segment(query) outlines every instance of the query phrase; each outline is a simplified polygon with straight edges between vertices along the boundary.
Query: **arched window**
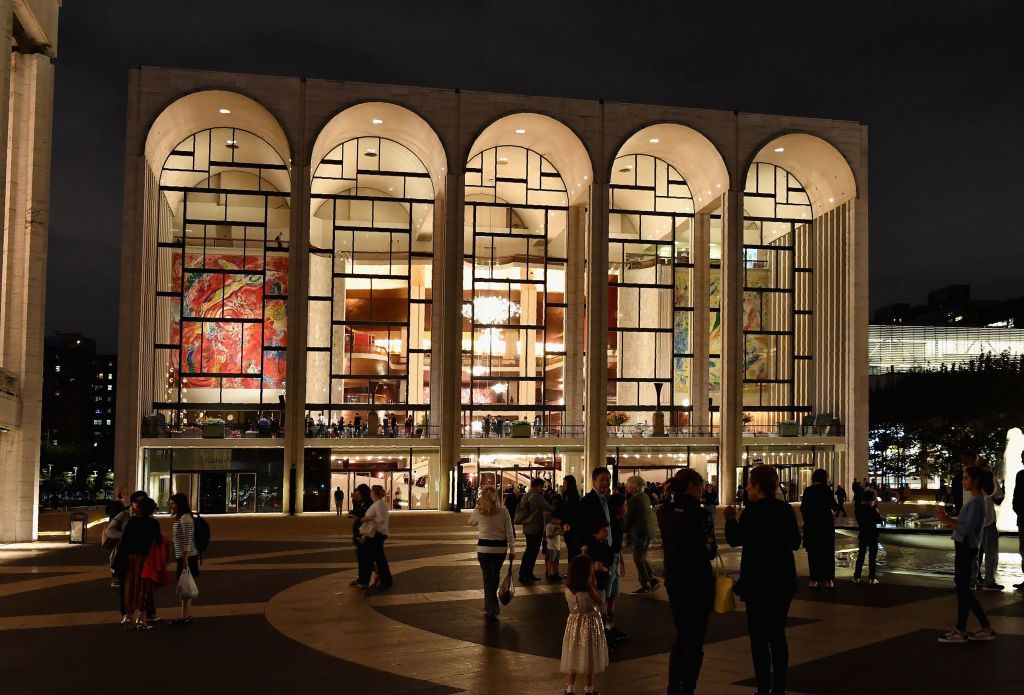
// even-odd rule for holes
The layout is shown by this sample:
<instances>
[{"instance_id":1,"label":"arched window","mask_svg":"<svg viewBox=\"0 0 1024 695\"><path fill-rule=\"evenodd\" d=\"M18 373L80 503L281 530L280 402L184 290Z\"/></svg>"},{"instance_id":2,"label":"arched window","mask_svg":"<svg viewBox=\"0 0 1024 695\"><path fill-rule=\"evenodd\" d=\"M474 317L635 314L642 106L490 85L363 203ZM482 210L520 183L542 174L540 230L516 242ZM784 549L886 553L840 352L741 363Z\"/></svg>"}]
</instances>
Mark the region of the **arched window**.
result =
<instances>
[{"instance_id":1,"label":"arched window","mask_svg":"<svg viewBox=\"0 0 1024 695\"><path fill-rule=\"evenodd\" d=\"M164 413L171 425L195 424L200 414L240 420L270 404L277 408L285 387L287 333L286 310L288 286L289 168L269 143L248 131L225 127L200 131L179 142L169 154L160 172L157 226L153 379L153 408Z\"/></svg>"},{"instance_id":2,"label":"arched window","mask_svg":"<svg viewBox=\"0 0 1024 695\"><path fill-rule=\"evenodd\" d=\"M311 201L308 360L306 407L312 417L325 417L325 425L342 425L335 436L346 436L344 426L365 425L370 411L399 419L404 433L407 419L420 420L429 408L429 375L434 187L427 169L417 156L401 143L386 138L365 136L349 139L328 152L317 165L312 178Z\"/></svg>"},{"instance_id":3,"label":"arched window","mask_svg":"<svg viewBox=\"0 0 1024 695\"><path fill-rule=\"evenodd\" d=\"M565 323L566 309L565 282L568 222L568 197L565 182L550 161L536 151L524 147L499 145L485 150L470 159L466 167L462 351L462 396L464 433L479 432L485 417L539 419L544 426L562 424L564 406Z\"/></svg>"},{"instance_id":4,"label":"arched window","mask_svg":"<svg viewBox=\"0 0 1024 695\"><path fill-rule=\"evenodd\" d=\"M752 426L771 429L774 424L785 419L798 419L811 411L808 387L811 372L812 344L811 340L813 231L811 202L803 186L790 172L774 164L755 162L748 171L744 190L743 295L742 327L744 339L743 371L744 409L752 415Z\"/></svg>"},{"instance_id":5,"label":"arched window","mask_svg":"<svg viewBox=\"0 0 1024 695\"><path fill-rule=\"evenodd\" d=\"M690 377L693 366L692 323L694 308L693 275L695 255L693 247L694 201L690 189L680 172L664 160L644 153L617 157L613 165L609 193L609 410L619 411L632 423L651 423L651 414L659 407L673 414L691 411Z\"/></svg>"}]
</instances>

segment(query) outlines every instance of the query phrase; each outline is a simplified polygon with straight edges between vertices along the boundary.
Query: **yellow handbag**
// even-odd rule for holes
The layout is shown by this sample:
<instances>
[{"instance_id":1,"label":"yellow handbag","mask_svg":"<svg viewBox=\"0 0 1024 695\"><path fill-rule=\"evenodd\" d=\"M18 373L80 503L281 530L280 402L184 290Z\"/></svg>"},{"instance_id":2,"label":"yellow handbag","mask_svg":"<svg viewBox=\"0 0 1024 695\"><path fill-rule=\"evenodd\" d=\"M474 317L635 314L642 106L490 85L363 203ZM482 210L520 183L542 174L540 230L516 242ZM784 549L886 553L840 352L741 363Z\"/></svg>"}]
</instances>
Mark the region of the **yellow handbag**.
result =
<instances>
[{"instance_id":1,"label":"yellow handbag","mask_svg":"<svg viewBox=\"0 0 1024 695\"><path fill-rule=\"evenodd\" d=\"M718 555L716 565L716 582L714 606L714 612L721 614L730 613L735 609L734 580L731 576L726 573L723 561L720 555Z\"/></svg>"}]
</instances>

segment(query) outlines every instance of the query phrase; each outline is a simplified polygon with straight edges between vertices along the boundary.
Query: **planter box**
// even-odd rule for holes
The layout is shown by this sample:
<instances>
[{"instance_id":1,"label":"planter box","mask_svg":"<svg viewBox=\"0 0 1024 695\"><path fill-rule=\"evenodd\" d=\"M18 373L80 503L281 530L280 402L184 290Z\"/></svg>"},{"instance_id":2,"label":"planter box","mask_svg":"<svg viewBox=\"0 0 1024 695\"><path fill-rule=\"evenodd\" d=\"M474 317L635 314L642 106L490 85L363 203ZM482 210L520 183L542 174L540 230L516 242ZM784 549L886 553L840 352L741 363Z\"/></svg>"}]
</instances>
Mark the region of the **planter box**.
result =
<instances>
[{"instance_id":1,"label":"planter box","mask_svg":"<svg viewBox=\"0 0 1024 695\"><path fill-rule=\"evenodd\" d=\"M794 437L799 436L799 426L797 422L793 421L786 422L782 422L778 423L778 435L782 437Z\"/></svg>"},{"instance_id":2,"label":"planter box","mask_svg":"<svg viewBox=\"0 0 1024 695\"><path fill-rule=\"evenodd\" d=\"M226 424L222 423L220 424L204 424L202 427L202 438L219 438L221 439L225 438Z\"/></svg>"},{"instance_id":3,"label":"planter box","mask_svg":"<svg viewBox=\"0 0 1024 695\"><path fill-rule=\"evenodd\" d=\"M526 422L514 422L510 424L510 436L513 438L530 438L531 436L532 427L530 423Z\"/></svg>"}]
</instances>

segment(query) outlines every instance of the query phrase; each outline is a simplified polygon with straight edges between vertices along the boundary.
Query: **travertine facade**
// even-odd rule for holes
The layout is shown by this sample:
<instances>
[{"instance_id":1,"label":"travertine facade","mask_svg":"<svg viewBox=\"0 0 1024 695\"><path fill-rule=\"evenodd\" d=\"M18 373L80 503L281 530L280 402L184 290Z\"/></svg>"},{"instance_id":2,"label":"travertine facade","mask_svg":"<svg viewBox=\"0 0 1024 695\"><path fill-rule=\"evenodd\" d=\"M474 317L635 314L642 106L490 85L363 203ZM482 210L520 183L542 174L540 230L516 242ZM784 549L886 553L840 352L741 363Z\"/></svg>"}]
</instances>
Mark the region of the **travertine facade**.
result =
<instances>
[{"instance_id":1,"label":"travertine facade","mask_svg":"<svg viewBox=\"0 0 1024 695\"><path fill-rule=\"evenodd\" d=\"M300 511L318 498L309 481L311 452L331 450L332 473L350 466L348 452L384 451L387 442L344 437L345 424L394 412L424 425L413 446L433 450L441 465L426 477L434 508L459 504L459 487L485 479L479 438L484 415L532 420L531 438L486 440L493 450L550 452L550 470L582 476L605 461L624 470L633 449L673 458L695 446L728 501L749 457L794 466L825 465L840 482L867 474L867 130L858 123L696 109L152 68L132 71L129 102L119 365L117 483L142 484L147 451L194 453L258 449L279 450L283 468L275 468L278 506ZM286 377L280 384L270 372L211 366L191 354L185 324L196 322L194 351L212 350L214 332L233 330L221 304L203 319L165 265L175 259L185 273L243 272L192 268L198 257L242 264L251 247L261 253L262 316L274 302L286 303ZM334 243L348 226L395 235L402 222L355 209L401 199L388 182L428 179L431 199L405 194L405 235L370 253ZM212 414L238 423L261 412L280 413L285 436L273 439L199 440L194 424ZM405 331L397 339L371 314L357 327L373 276L393 283L409 308L429 303L431 310L399 322ZM373 165L377 189L324 188L323 165L344 168L342 144L354 142L360 169ZM668 187L682 207L669 214L652 207L626 211L611 226L612 197ZM499 265L509 314L500 324L476 323L477 300L499 295L470 288L496 282ZM249 228L228 207L253 191L267 198L261 242L251 246ZM384 171L384 151L364 144L366 138L395 143L421 163L423 173ZM633 165L616 164L622 157L671 168L670 180L646 185L626 182ZM540 162L522 177L489 173L482 152L510 169L519 150ZM268 264L273 256L287 257L287 296L266 289ZM223 209L219 232L197 210L206 204L192 192L215 191ZM647 429L634 432L605 427L609 410L625 410ZM153 412L176 432L141 436L144 417ZM511 203L513 183L545 198L543 204ZM324 201L347 208L323 237ZM167 468L149 484L210 465L191 463ZM242 191L240 170L248 168L266 182ZM381 257L413 269L397 276L380 270ZM331 364L325 381L313 376L319 350ZM264 335L260 361L285 352ZM384 360L356 381L354 361ZM672 218L663 234L642 231L666 213ZM494 206L506 215L501 223L479 221ZM325 258L333 258L335 284L327 288ZM260 165L235 154L261 152ZM478 278L487 253L491 276ZM810 451L799 465L787 455ZM186 169L200 177L181 185ZM524 252L509 250L522 237Z\"/></svg>"},{"instance_id":2,"label":"travertine facade","mask_svg":"<svg viewBox=\"0 0 1024 695\"><path fill-rule=\"evenodd\" d=\"M59 2L51 0L0 0L0 133L3 162L0 171L5 198L0 213L3 223L3 259L0 271L2 294L0 301L0 445L0 543L35 540L39 474L46 254L49 195L54 59L56 52Z\"/></svg>"}]
</instances>

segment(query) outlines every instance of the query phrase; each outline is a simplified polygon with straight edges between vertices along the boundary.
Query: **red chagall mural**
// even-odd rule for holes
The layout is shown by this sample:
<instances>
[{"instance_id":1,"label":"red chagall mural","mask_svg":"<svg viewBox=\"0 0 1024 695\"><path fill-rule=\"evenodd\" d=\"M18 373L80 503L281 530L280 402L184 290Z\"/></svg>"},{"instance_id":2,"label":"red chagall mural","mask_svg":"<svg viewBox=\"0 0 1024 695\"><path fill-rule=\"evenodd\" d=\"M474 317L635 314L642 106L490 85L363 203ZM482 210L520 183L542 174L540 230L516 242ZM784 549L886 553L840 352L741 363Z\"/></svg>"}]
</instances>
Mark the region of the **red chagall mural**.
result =
<instances>
[{"instance_id":1,"label":"red chagall mural","mask_svg":"<svg viewBox=\"0 0 1024 695\"><path fill-rule=\"evenodd\" d=\"M184 283L182 285L180 255L176 254L173 263L173 287L181 289L184 323L178 315L171 318L171 342L181 341L181 360L182 386L192 388L259 389L261 371L264 388L284 388L286 368L285 352L287 333L286 328L287 254L275 254L267 256L265 274L262 256L234 254L205 254L197 253L187 253ZM261 319L261 323L205 322L201 319L236 318ZM239 377L187 376L191 374L253 374L253 378ZM245 270L253 273L219 272Z\"/></svg>"}]
</instances>

